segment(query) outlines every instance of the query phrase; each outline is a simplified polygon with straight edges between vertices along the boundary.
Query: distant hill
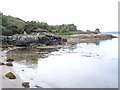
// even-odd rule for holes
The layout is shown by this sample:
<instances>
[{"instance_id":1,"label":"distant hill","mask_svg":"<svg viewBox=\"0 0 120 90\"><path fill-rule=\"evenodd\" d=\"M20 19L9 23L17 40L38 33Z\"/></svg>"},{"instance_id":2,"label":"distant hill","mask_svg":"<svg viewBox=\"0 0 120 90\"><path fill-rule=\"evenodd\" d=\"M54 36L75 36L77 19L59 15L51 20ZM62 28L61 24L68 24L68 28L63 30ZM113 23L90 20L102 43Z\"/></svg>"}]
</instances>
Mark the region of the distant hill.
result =
<instances>
[{"instance_id":1,"label":"distant hill","mask_svg":"<svg viewBox=\"0 0 120 90\"><path fill-rule=\"evenodd\" d=\"M23 31L22 32L24 25L25 27L25 21L24 21L21 19L10 16L2 15L2 24L0 26L1 31L2 29L2 34L5 35L13 35L15 33L22 33ZM1 15L0 14L0 16L1 16Z\"/></svg>"},{"instance_id":2,"label":"distant hill","mask_svg":"<svg viewBox=\"0 0 120 90\"><path fill-rule=\"evenodd\" d=\"M2 30L2 35L8 36L16 34L23 34L24 32L24 30L27 34L31 34L33 29L37 29L40 28L38 29L43 29L47 30L52 33L63 35L74 34L72 33L83 32L78 30L77 31L77 26L73 24L69 24L55 25L49 25L45 22L31 21L27 21L27 22L19 18L14 17L0 14L0 18L2 18L2 20L0 20L2 24L0 26L0 30ZM98 28L95 30L98 32L100 32ZM87 30L87 32L92 32L89 30Z\"/></svg>"},{"instance_id":3,"label":"distant hill","mask_svg":"<svg viewBox=\"0 0 120 90\"><path fill-rule=\"evenodd\" d=\"M3 15L3 18L7 18L8 22L8 23L13 24L17 24L24 25L25 23L25 21L21 20L23 19L17 18L10 16Z\"/></svg>"}]
</instances>

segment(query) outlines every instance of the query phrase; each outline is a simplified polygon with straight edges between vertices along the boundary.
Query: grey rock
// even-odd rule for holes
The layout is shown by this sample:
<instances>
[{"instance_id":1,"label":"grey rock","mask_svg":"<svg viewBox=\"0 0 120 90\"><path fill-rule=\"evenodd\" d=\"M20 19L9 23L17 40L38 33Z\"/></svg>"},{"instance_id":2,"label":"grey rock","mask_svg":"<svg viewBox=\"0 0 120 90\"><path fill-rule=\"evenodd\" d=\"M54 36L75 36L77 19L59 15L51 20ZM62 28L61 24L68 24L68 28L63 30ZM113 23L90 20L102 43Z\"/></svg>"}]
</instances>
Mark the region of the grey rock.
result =
<instances>
[{"instance_id":1,"label":"grey rock","mask_svg":"<svg viewBox=\"0 0 120 90\"><path fill-rule=\"evenodd\" d=\"M52 45L56 45L63 44L68 41L66 39L62 39L60 36L56 35L38 35L40 36L32 35L22 35L24 36L20 35L14 35L12 36L4 36L0 37L0 39L1 39L3 43L5 43L18 46L30 46L32 44L39 44Z\"/></svg>"}]
</instances>

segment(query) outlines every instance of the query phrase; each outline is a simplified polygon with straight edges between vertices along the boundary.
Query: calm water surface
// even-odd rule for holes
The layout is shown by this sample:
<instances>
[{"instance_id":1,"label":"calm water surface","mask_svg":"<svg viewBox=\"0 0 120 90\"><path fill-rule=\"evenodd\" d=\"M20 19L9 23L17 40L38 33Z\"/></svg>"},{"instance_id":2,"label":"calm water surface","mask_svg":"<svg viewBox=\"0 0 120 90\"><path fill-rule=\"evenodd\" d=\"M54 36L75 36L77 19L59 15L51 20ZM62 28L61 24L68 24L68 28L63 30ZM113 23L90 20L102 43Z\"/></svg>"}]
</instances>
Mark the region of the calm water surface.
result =
<instances>
[{"instance_id":1,"label":"calm water surface","mask_svg":"<svg viewBox=\"0 0 120 90\"><path fill-rule=\"evenodd\" d=\"M38 57L42 51L42 50L37 51L33 50L31 51L35 51L32 53L33 56L30 54L25 54L29 51L15 51L17 52L16 58L18 57L22 59L19 60L19 59L15 62L14 63L14 69L21 77L24 81L26 81L30 82L31 87L37 87L39 86L43 88L117 88L118 86L118 40L116 37L115 39L109 40L98 41L94 43L79 43L77 44L73 47L64 49L62 48L58 50L50 51L46 54L50 54L46 58L42 58ZM31 58L35 56L37 59Z\"/></svg>"}]
</instances>

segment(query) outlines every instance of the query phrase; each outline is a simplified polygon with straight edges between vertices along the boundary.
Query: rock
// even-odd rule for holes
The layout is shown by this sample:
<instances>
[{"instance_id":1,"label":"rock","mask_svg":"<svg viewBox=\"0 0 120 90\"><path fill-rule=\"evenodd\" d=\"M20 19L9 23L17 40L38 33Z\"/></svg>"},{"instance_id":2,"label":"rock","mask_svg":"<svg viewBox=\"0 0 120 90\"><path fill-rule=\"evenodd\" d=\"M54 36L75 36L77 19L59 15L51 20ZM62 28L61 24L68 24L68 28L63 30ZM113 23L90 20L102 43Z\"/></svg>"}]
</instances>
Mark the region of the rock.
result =
<instances>
[{"instance_id":1,"label":"rock","mask_svg":"<svg viewBox=\"0 0 120 90\"><path fill-rule=\"evenodd\" d=\"M69 42L70 45L76 45L78 43L73 42Z\"/></svg>"},{"instance_id":2,"label":"rock","mask_svg":"<svg viewBox=\"0 0 120 90\"><path fill-rule=\"evenodd\" d=\"M81 56L88 57L92 57L89 55L83 55Z\"/></svg>"},{"instance_id":3,"label":"rock","mask_svg":"<svg viewBox=\"0 0 120 90\"><path fill-rule=\"evenodd\" d=\"M16 79L16 76L11 72L8 73L4 76L8 78L11 79Z\"/></svg>"},{"instance_id":4,"label":"rock","mask_svg":"<svg viewBox=\"0 0 120 90\"><path fill-rule=\"evenodd\" d=\"M5 61L9 62L13 62L14 60L10 58L6 58L8 59Z\"/></svg>"},{"instance_id":5,"label":"rock","mask_svg":"<svg viewBox=\"0 0 120 90\"><path fill-rule=\"evenodd\" d=\"M12 66L14 65L10 62L6 63L7 66Z\"/></svg>"},{"instance_id":6,"label":"rock","mask_svg":"<svg viewBox=\"0 0 120 90\"><path fill-rule=\"evenodd\" d=\"M6 65L2 62L0 62L0 65Z\"/></svg>"},{"instance_id":7,"label":"rock","mask_svg":"<svg viewBox=\"0 0 120 90\"><path fill-rule=\"evenodd\" d=\"M32 35L24 35L26 36L22 35L18 35L20 36L14 35L12 36L4 36L0 37L0 38L2 41L2 43L14 45L19 46L23 46L28 47L26 46L31 46L31 44L38 44L53 45L64 44L64 42L67 42L67 39L62 39L62 37L57 35L38 35L40 36Z\"/></svg>"},{"instance_id":8,"label":"rock","mask_svg":"<svg viewBox=\"0 0 120 90\"><path fill-rule=\"evenodd\" d=\"M23 86L26 88L29 88L30 87L29 82L23 82L22 85Z\"/></svg>"},{"instance_id":9,"label":"rock","mask_svg":"<svg viewBox=\"0 0 120 90\"><path fill-rule=\"evenodd\" d=\"M93 38L106 39L117 38L117 37L110 34L100 33L98 34L80 34L68 35L71 37L77 37L82 39L85 38L92 39Z\"/></svg>"},{"instance_id":10,"label":"rock","mask_svg":"<svg viewBox=\"0 0 120 90\"><path fill-rule=\"evenodd\" d=\"M35 85L35 87L39 88L43 88L41 86Z\"/></svg>"}]
</instances>

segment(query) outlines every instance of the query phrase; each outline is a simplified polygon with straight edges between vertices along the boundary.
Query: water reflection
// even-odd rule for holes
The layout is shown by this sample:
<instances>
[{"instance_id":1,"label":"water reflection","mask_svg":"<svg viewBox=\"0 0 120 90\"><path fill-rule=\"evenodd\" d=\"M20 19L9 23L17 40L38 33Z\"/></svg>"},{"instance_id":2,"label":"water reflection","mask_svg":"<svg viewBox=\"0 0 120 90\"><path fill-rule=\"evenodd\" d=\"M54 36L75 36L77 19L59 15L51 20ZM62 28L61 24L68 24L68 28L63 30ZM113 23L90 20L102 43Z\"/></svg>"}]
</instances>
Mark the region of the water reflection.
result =
<instances>
[{"instance_id":1,"label":"water reflection","mask_svg":"<svg viewBox=\"0 0 120 90\"><path fill-rule=\"evenodd\" d=\"M94 44L99 46L100 42L101 41L94 41L96 42L91 42ZM87 45L90 44L92 43L87 43Z\"/></svg>"},{"instance_id":2,"label":"water reflection","mask_svg":"<svg viewBox=\"0 0 120 90\"><path fill-rule=\"evenodd\" d=\"M59 49L51 48L17 48L19 49L15 49L8 52L7 55L8 58L12 58L16 61L15 62L22 64L23 64L28 67L31 68L36 68L38 64L38 59L41 58L47 58L51 52L57 51ZM78 46L78 43L69 43L70 47L66 49L68 50L67 54L69 52L70 53L74 53ZM100 40L94 40L96 41L87 42L83 42L86 43L88 45L92 43L96 45L99 45L100 44ZM64 50L61 52L63 53L66 51ZM79 44L81 44L80 42Z\"/></svg>"},{"instance_id":3,"label":"water reflection","mask_svg":"<svg viewBox=\"0 0 120 90\"><path fill-rule=\"evenodd\" d=\"M47 49L41 48L43 49L39 48L41 49L36 48L38 49L34 48L29 49L31 48L20 48L18 49L12 50L7 53L7 57L10 58L14 59L15 61L15 62L26 65L27 67L32 68L36 68L38 63L38 59L41 58L47 58L49 53L50 53L57 50L58 49L52 48Z\"/></svg>"},{"instance_id":4,"label":"water reflection","mask_svg":"<svg viewBox=\"0 0 120 90\"><path fill-rule=\"evenodd\" d=\"M88 42L73 44L69 46L71 47L63 48L59 49L59 52L54 49L22 49L18 49L8 52L8 57L12 57L17 60L14 64L14 70L21 76L23 80L28 81L30 82L31 86L31 87L35 88L36 84L38 87L39 85L44 88L116 88L118 84L118 73L117 52L117 39L112 39L114 40L107 40L100 42L98 39L97 42ZM42 56L44 57L45 54L48 58L38 59ZM24 75L23 73L22 69L23 71L24 69ZM48 57L48 53L50 56ZM19 58L22 57L23 59Z\"/></svg>"}]
</instances>

